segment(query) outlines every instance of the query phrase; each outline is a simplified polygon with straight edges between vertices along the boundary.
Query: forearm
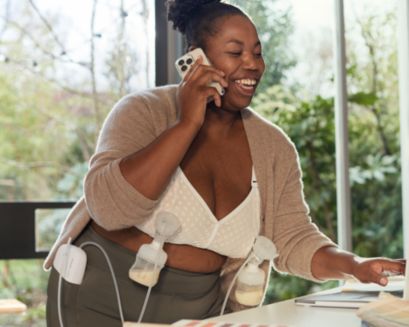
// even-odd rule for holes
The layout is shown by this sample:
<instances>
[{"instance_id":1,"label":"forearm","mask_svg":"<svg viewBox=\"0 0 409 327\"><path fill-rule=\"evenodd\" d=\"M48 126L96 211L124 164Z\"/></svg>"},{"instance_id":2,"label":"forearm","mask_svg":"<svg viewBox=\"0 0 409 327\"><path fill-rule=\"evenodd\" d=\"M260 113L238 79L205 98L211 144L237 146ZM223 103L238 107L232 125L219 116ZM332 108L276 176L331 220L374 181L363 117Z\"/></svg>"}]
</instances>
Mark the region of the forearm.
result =
<instances>
[{"instance_id":1,"label":"forearm","mask_svg":"<svg viewBox=\"0 0 409 327\"><path fill-rule=\"evenodd\" d=\"M176 168L180 163L197 133L200 127L185 123L180 122L163 133L153 142L143 149L128 156L123 159L120 164L121 172L125 179L142 194L151 199L157 199L169 183L171 177Z\"/></svg>"},{"instance_id":2,"label":"forearm","mask_svg":"<svg viewBox=\"0 0 409 327\"><path fill-rule=\"evenodd\" d=\"M314 255L311 264L311 269L313 276L319 279L344 279L352 276L354 271L354 267L359 263L360 259L355 255L345 251L343 251L333 246L330 246L319 249Z\"/></svg>"}]
</instances>

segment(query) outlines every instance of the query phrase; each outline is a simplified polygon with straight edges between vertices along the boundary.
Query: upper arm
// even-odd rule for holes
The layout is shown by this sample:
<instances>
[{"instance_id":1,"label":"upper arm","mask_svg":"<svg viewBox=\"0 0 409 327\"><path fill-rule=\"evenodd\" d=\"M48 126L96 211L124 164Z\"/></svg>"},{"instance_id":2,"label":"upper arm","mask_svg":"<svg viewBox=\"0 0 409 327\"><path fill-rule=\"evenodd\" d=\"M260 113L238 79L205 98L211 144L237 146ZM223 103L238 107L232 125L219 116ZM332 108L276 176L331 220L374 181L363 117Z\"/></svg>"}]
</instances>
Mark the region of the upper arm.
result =
<instances>
[{"instance_id":1,"label":"upper arm","mask_svg":"<svg viewBox=\"0 0 409 327\"><path fill-rule=\"evenodd\" d=\"M146 197L125 180L119 168L120 161L126 156L142 149L153 141L156 137L150 109L141 97L127 96L116 104L104 123L99 136L95 153L90 161L89 170L84 181L84 193L88 209L93 219L107 229L118 229L128 227L136 224L147 218L154 208L157 202Z\"/></svg>"}]
</instances>

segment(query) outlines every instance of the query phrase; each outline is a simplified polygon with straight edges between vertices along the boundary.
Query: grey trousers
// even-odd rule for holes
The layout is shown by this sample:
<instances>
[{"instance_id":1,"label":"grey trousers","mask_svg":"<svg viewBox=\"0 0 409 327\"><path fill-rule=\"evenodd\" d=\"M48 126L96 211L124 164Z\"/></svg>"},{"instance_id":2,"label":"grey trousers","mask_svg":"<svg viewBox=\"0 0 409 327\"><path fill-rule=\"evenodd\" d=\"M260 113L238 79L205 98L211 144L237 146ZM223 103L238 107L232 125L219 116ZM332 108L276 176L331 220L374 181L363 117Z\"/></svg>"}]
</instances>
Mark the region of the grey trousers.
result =
<instances>
[{"instance_id":1,"label":"grey trousers","mask_svg":"<svg viewBox=\"0 0 409 327\"><path fill-rule=\"evenodd\" d=\"M205 274L188 272L166 267L160 273L159 281L152 289L144 316L143 322L172 323L181 319L203 319L218 315L223 301L223 297L220 292L220 283L219 272ZM95 246L83 247L87 255L87 265L82 285L71 284L63 280L61 304L64 327L80 327L84 326L110 327L121 326L119 311L112 278L104 256ZM135 253L121 246L102 237L93 230L89 225L73 243L78 246L87 241L96 242L104 248L111 260L118 284L123 311L125 321L137 321L147 292L148 288L133 281L128 278L128 271L135 259ZM47 303L46 312L47 326L52 327L59 326L57 306L57 294L59 274L53 268L50 274L47 292Z\"/></svg>"}]
</instances>

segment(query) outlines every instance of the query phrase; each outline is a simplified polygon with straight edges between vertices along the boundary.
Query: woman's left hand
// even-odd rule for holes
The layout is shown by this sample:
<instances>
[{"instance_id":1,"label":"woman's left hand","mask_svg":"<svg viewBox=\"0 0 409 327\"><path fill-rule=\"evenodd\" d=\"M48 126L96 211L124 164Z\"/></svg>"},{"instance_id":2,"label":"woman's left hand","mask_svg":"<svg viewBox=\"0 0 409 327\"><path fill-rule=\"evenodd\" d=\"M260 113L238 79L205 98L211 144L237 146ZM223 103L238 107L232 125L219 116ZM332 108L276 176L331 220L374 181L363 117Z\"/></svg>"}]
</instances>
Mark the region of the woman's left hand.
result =
<instances>
[{"instance_id":1,"label":"woman's left hand","mask_svg":"<svg viewBox=\"0 0 409 327\"><path fill-rule=\"evenodd\" d=\"M365 283L369 283L373 282L383 286L387 285L388 281L387 276L393 274L405 275L405 267L406 261L405 259L395 260L383 258L372 258L370 259L364 259L360 260L355 264L353 268L352 275L361 282Z\"/></svg>"}]
</instances>

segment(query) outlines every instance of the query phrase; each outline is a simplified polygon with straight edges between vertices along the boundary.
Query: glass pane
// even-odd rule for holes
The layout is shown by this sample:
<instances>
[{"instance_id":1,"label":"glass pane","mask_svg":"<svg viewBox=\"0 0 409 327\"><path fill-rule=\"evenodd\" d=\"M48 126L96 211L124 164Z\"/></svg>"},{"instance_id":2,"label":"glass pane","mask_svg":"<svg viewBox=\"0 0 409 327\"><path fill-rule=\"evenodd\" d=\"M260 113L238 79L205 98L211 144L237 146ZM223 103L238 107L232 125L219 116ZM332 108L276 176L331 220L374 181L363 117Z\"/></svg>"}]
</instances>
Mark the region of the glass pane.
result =
<instances>
[{"instance_id":1,"label":"glass pane","mask_svg":"<svg viewBox=\"0 0 409 327\"><path fill-rule=\"evenodd\" d=\"M82 194L82 183L89 159L94 152L97 136L104 119L116 101L126 94L141 89L154 86L155 72L155 23L154 0L126 0L120 1L98 0L78 0L62 1L44 0L20 1L0 0L0 201L48 201L77 200ZM45 292L49 274L42 271L43 260L1 260L0 298L16 297L28 305L28 314L9 317L4 315L0 317L0 326L45 326ZM64 209L47 210L41 209L36 212L36 250L47 250L57 236L62 222L68 211Z\"/></svg>"},{"instance_id":2,"label":"glass pane","mask_svg":"<svg viewBox=\"0 0 409 327\"><path fill-rule=\"evenodd\" d=\"M380 256L403 257L402 224L401 174L400 165L398 73L397 62L397 1L368 0L356 1L347 0L345 4L348 75L350 141L349 145L350 157L350 177L351 183L354 251L363 256Z\"/></svg>"},{"instance_id":3,"label":"glass pane","mask_svg":"<svg viewBox=\"0 0 409 327\"><path fill-rule=\"evenodd\" d=\"M70 209L35 209L35 245L36 251L48 251L50 250L60 231L62 225Z\"/></svg>"},{"instance_id":4,"label":"glass pane","mask_svg":"<svg viewBox=\"0 0 409 327\"><path fill-rule=\"evenodd\" d=\"M254 109L283 129L295 143L300 155L306 200L310 207L312 219L326 235L336 241L337 235L336 181L335 168L334 85L334 56L333 51L335 14L332 1L322 0L305 1L301 0L283 1L247 1L235 0L253 17L261 38L267 69L263 82L252 104ZM345 4L349 122L349 139L354 251L363 256L381 256L402 257L401 189L400 182L399 124L397 76L396 17L396 1L359 1L347 0ZM305 281L292 280L288 277L275 276L269 292L269 300L293 297L311 290L312 285Z\"/></svg>"},{"instance_id":5,"label":"glass pane","mask_svg":"<svg viewBox=\"0 0 409 327\"><path fill-rule=\"evenodd\" d=\"M154 2L146 0L100 1L87 0L59 1L40 0L36 1L14 1L0 0L0 10L6 14L0 22L0 145L0 200L14 201L27 200L76 200L82 193L82 180L87 169L87 163L94 150L97 136L104 119L116 101L125 94L154 85L155 69Z\"/></svg>"}]
</instances>

